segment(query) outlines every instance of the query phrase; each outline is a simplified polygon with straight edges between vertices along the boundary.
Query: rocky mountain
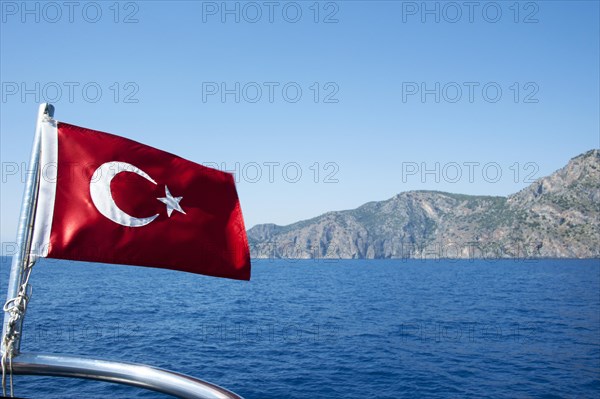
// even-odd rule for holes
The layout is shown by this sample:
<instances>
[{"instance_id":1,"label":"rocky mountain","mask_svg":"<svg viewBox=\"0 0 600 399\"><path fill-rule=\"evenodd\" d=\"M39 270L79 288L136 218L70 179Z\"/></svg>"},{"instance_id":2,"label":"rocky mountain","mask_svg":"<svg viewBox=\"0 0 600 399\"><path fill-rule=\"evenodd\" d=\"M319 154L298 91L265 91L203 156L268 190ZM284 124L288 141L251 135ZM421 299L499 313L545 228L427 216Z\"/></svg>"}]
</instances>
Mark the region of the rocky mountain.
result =
<instances>
[{"instance_id":1,"label":"rocky mountain","mask_svg":"<svg viewBox=\"0 0 600 399\"><path fill-rule=\"evenodd\" d=\"M367 203L353 210L329 212L315 218L284 226L269 224L258 225L247 231L252 255L257 258L445 258L530 258L534 257L600 258L600 150L591 150L570 160L566 166L549 176L540 179L521 191L507 197L463 195L432 191L414 191L401 193L385 201Z\"/></svg>"}]
</instances>

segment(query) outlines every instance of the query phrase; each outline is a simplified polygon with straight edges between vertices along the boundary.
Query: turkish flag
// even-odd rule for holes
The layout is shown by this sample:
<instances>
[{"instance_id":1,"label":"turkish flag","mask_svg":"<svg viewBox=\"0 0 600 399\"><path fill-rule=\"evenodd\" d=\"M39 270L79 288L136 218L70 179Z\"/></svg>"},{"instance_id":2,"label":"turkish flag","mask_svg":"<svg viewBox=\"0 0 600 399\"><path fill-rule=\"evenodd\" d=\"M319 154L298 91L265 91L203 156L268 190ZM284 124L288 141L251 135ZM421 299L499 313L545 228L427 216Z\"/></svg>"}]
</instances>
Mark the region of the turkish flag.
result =
<instances>
[{"instance_id":1,"label":"turkish flag","mask_svg":"<svg viewBox=\"0 0 600 399\"><path fill-rule=\"evenodd\" d=\"M33 255L60 259L157 267L228 278L250 280L250 258L246 233L233 175L206 167L174 155L118 136L50 120L43 123L40 168L41 172L32 243Z\"/></svg>"}]
</instances>

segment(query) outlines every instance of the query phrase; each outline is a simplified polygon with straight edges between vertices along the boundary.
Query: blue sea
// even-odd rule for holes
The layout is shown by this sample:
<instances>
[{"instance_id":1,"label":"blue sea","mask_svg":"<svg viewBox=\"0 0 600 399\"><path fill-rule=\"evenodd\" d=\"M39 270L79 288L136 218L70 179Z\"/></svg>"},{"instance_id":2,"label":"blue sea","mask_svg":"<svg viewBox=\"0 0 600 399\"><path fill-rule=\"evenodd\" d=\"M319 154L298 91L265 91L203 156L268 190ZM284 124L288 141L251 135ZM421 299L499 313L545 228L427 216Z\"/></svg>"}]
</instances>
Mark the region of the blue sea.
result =
<instances>
[{"instance_id":1,"label":"blue sea","mask_svg":"<svg viewBox=\"0 0 600 399\"><path fill-rule=\"evenodd\" d=\"M336 260L255 260L250 283L157 269L45 260L36 265L32 276L33 294L24 326L23 351L66 353L144 363L188 374L224 386L248 399L317 398L597 398L600 392L600 260L511 260ZM15 395L31 398L161 398L167 396L135 388L78 379L15 376ZM4 298L10 260L2 257L0 276Z\"/></svg>"}]
</instances>

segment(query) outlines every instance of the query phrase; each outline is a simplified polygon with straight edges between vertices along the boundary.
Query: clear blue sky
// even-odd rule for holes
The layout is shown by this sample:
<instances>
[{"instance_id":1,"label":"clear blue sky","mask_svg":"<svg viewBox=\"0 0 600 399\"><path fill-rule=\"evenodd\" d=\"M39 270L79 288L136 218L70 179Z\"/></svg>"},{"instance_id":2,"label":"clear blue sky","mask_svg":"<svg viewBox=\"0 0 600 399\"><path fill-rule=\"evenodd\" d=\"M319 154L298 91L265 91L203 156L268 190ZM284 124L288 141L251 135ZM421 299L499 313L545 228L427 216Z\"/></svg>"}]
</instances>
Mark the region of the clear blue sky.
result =
<instances>
[{"instance_id":1,"label":"clear blue sky","mask_svg":"<svg viewBox=\"0 0 600 399\"><path fill-rule=\"evenodd\" d=\"M38 100L52 100L58 120L122 135L177 154L199 163L224 163L230 171L239 163L239 191L247 227L266 222L286 224L333 210L353 208L369 201L386 199L402 191L424 189L474 194L507 195L527 186L526 177L542 177L563 166L572 157L599 146L599 7L597 1L551 1L529 2L476 2L471 10L462 2L448 3L423 2L362 1L316 2L227 2L228 14L221 2L164 1L78 3L72 10L62 3L22 2L3 2L0 46L1 98L1 241L14 241L23 185L12 167L28 160ZM422 167L434 170L439 162L439 171L421 175ZM222 82L231 93L221 98ZM422 99L421 89L434 90ZM234 101L239 81L239 102Z\"/></svg>"}]
</instances>

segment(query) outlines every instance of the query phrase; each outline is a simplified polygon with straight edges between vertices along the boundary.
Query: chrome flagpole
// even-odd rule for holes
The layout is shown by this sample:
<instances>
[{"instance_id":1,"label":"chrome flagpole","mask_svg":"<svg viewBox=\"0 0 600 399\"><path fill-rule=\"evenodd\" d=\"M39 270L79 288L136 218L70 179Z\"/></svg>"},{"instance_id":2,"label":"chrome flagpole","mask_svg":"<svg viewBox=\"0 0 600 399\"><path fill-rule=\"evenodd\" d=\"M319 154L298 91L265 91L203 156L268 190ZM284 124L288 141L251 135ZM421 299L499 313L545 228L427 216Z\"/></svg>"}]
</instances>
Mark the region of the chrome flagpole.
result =
<instances>
[{"instance_id":1,"label":"chrome flagpole","mask_svg":"<svg viewBox=\"0 0 600 399\"><path fill-rule=\"evenodd\" d=\"M6 396L6 378L8 373L10 380L10 394L13 395L12 374L12 360L19 353L23 322L29 297L28 292L28 282L32 266L36 262L31 256L31 241L35 216L36 201L38 196L39 174L41 146L41 131L44 118L53 117L54 107L47 103L42 103L39 108L29 165L29 173L26 179L16 241L17 253L13 256L7 290L7 299L3 307L4 315L0 345L0 358L2 393Z\"/></svg>"},{"instance_id":2,"label":"chrome flagpole","mask_svg":"<svg viewBox=\"0 0 600 399\"><path fill-rule=\"evenodd\" d=\"M24 282L24 272L35 260L30 258L32 233L35 214L35 207L38 193L39 175L39 165L41 149L41 131L43 119L54 115L54 107L48 103L43 103L39 107L29 167L30 172L27 176L23 197L16 241L17 253L13 256L7 290L7 299L3 308L4 312L4 318L0 351L3 357L18 354L20 347L22 316L14 321L15 313L24 313L24 309L18 298ZM8 336L10 332L13 330L12 338ZM11 344L8 340L13 339Z\"/></svg>"}]
</instances>

